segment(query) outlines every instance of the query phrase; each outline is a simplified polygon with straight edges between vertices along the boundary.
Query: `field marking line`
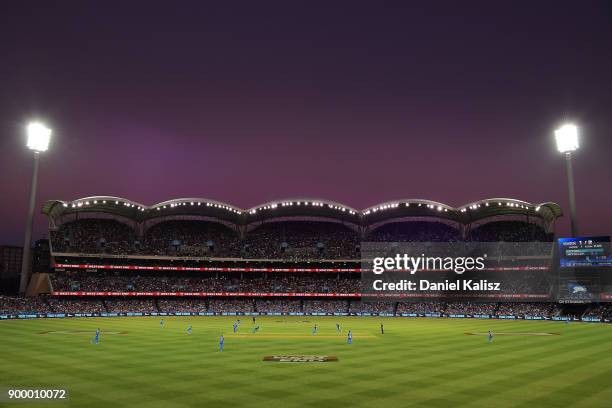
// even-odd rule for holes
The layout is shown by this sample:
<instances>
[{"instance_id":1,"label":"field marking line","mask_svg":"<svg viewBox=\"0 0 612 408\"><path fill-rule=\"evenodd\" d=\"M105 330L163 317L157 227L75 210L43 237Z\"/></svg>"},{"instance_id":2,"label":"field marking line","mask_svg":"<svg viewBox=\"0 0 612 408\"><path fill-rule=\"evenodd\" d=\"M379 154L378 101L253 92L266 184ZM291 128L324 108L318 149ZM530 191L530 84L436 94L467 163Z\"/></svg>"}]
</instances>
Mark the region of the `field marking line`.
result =
<instances>
[{"instance_id":1,"label":"field marking line","mask_svg":"<svg viewBox=\"0 0 612 408\"><path fill-rule=\"evenodd\" d=\"M499 335L504 336L558 336L562 334L554 332L552 333L547 332L491 332L495 336ZM466 332L463 334L468 335L487 336L489 332Z\"/></svg>"},{"instance_id":2,"label":"field marking line","mask_svg":"<svg viewBox=\"0 0 612 408\"><path fill-rule=\"evenodd\" d=\"M345 340L347 336L341 335L308 335L294 335L272 334L228 334L223 337L230 338L257 338L280 339L305 338L317 339L315 338L336 339L341 339ZM375 339L379 337L372 335L353 335L353 338L360 339Z\"/></svg>"},{"instance_id":3,"label":"field marking line","mask_svg":"<svg viewBox=\"0 0 612 408\"><path fill-rule=\"evenodd\" d=\"M57 331L47 331L39 332L36 334L43 335L55 334L68 335L85 335L83 334L91 335L95 335L95 330L85 331L74 331L66 330L62 331L61 330ZM126 335L130 332L124 331L101 331L101 334Z\"/></svg>"}]
</instances>

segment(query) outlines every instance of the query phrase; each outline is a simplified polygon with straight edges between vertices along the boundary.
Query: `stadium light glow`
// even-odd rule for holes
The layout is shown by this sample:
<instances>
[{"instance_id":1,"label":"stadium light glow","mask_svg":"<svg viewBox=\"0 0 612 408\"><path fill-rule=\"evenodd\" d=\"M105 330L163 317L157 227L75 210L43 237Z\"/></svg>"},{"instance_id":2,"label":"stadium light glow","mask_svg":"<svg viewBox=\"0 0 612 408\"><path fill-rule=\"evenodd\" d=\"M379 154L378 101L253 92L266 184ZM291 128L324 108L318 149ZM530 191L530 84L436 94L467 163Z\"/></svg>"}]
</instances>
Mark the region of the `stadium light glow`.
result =
<instances>
[{"instance_id":1,"label":"stadium light glow","mask_svg":"<svg viewBox=\"0 0 612 408\"><path fill-rule=\"evenodd\" d=\"M20 294L25 294L29 280L31 269L31 258L30 254L32 245L31 239L35 205L36 205L36 198L38 178L39 157L41 152L48 150L52 130L40 122L31 122L26 126L27 140L26 146L35 153L33 160L33 169L30 187L30 193L28 211L27 215L21 267L19 290Z\"/></svg>"},{"instance_id":2,"label":"stadium light glow","mask_svg":"<svg viewBox=\"0 0 612 408\"><path fill-rule=\"evenodd\" d=\"M576 125L569 123L571 124L566 124L557 129L554 133L558 151L566 156L566 168L568 183L568 190L570 209L570 219L572 236L574 237L578 235L576 218L575 197L573 177L572 160L572 152L576 151L579 147L578 129Z\"/></svg>"},{"instance_id":3,"label":"stadium light glow","mask_svg":"<svg viewBox=\"0 0 612 408\"><path fill-rule=\"evenodd\" d=\"M573 124L566 124L554 131L557 148L560 153L568 153L577 150L579 147L578 132L578 128Z\"/></svg>"},{"instance_id":4,"label":"stadium light glow","mask_svg":"<svg viewBox=\"0 0 612 408\"><path fill-rule=\"evenodd\" d=\"M43 124L39 122L30 122L27 127L27 147L31 150L37 152L43 152L48 150L48 148L52 132L52 130Z\"/></svg>"}]
</instances>

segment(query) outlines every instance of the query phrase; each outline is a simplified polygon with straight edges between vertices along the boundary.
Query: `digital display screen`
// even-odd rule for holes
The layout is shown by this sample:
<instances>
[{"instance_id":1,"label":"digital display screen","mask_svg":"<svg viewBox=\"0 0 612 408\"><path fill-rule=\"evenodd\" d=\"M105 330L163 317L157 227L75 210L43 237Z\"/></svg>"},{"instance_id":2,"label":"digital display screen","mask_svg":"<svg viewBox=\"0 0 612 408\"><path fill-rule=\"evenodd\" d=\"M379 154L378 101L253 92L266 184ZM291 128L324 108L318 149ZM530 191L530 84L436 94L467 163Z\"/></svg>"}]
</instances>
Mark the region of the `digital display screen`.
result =
<instances>
[{"instance_id":1,"label":"digital display screen","mask_svg":"<svg viewBox=\"0 0 612 408\"><path fill-rule=\"evenodd\" d=\"M564 268L577 267L600 266L612 266L612 255L610 251L610 236L600 236L596 237L587 237L565 238L558 239L558 243L560 256L560 267Z\"/></svg>"}]
</instances>

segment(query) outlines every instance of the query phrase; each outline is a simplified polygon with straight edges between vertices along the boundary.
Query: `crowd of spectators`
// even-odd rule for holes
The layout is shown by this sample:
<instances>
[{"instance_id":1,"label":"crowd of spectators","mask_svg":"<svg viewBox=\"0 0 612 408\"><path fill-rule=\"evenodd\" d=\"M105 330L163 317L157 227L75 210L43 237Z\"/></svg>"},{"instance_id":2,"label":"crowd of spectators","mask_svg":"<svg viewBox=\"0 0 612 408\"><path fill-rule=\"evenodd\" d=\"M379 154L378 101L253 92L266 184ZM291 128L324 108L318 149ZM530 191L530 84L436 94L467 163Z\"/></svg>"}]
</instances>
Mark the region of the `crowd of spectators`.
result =
<instances>
[{"instance_id":1,"label":"crowd of spectators","mask_svg":"<svg viewBox=\"0 0 612 408\"><path fill-rule=\"evenodd\" d=\"M552 241L553 235L545 232L543 228L535 224L528 223L517 221L494 221L482 225L472 230L469 234L469 240L483 242L495 242L499 241L512 242L547 242Z\"/></svg>"},{"instance_id":2,"label":"crowd of spectators","mask_svg":"<svg viewBox=\"0 0 612 408\"><path fill-rule=\"evenodd\" d=\"M550 315L553 316L561 316L563 309L563 308L561 304L555 304L552 307L551 311L550 309Z\"/></svg>"},{"instance_id":3,"label":"crowd of spectators","mask_svg":"<svg viewBox=\"0 0 612 408\"><path fill-rule=\"evenodd\" d=\"M442 314L445 308L445 304L440 302L398 302L396 312L398 315L405 314Z\"/></svg>"},{"instance_id":4,"label":"crowd of spectators","mask_svg":"<svg viewBox=\"0 0 612 408\"><path fill-rule=\"evenodd\" d=\"M108 311L103 300L97 299L81 298L77 300L73 299L68 300L59 298L51 298L46 299L50 307L52 312L57 313L103 313Z\"/></svg>"},{"instance_id":5,"label":"crowd of spectators","mask_svg":"<svg viewBox=\"0 0 612 408\"><path fill-rule=\"evenodd\" d=\"M172 298L169 299L163 298L158 300L158 308L160 312L190 312L194 313L203 312L207 312L207 305L204 299L198 298L182 298L178 299Z\"/></svg>"},{"instance_id":6,"label":"crowd of spectators","mask_svg":"<svg viewBox=\"0 0 612 408\"><path fill-rule=\"evenodd\" d=\"M409 221L388 223L376 228L363 237L356 231L342 223L315 221L288 221L263 223L247 230L243 238L233 229L225 225L209 221L181 220L165 221L154 225L139 239L129 226L112 219L83 219L63 224L58 230L50 232L52 247L55 252L64 252L123 255L129 254L226 258L303 260L328 259L360 259L361 241L386 242L444 242L448 243L463 242L459 230L440 222ZM480 226L469 232L467 242L498 242L519 243L540 241L549 243L553 237L537 225L516 221L495 221ZM525 247L518 246L515 252L526 251Z\"/></svg>"},{"instance_id":7,"label":"crowd of spectators","mask_svg":"<svg viewBox=\"0 0 612 408\"><path fill-rule=\"evenodd\" d=\"M52 247L55 252L101 253L120 254L133 254L138 246L134 231L127 225L112 219L83 219L63 224L58 231L51 231L50 235Z\"/></svg>"},{"instance_id":8,"label":"crowd of spectators","mask_svg":"<svg viewBox=\"0 0 612 408\"><path fill-rule=\"evenodd\" d=\"M218 223L204 221L182 220L165 221L152 226L146 233L143 240L139 241L129 226L111 219L84 219L63 224L58 230L50 232L53 251L59 252L126 254L207 257L232 257L278 259L353 259L358 258L359 240L358 234L343 224L331 222L317 222L297 221L264 223L249 231L242 241L237 232L231 228Z\"/></svg>"},{"instance_id":9,"label":"crowd of spectators","mask_svg":"<svg viewBox=\"0 0 612 408\"><path fill-rule=\"evenodd\" d=\"M497 303L473 302L452 302L447 304L444 313L449 314L472 314L493 315L497 307Z\"/></svg>"},{"instance_id":10,"label":"crowd of spectators","mask_svg":"<svg viewBox=\"0 0 612 408\"><path fill-rule=\"evenodd\" d=\"M225 313L240 312L247 313L255 311L254 300L252 299L210 299L208 306L208 311L220 313L227 312Z\"/></svg>"},{"instance_id":11,"label":"crowd of spectators","mask_svg":"<svg viewBox=\"0 0 612 408\"><path fill-rule=\"evenodd\" d=\"M563 317L570 317L574 319L581 318L586 312L587 314L589 308L585 309L584 305L578 304L567 304L563 305L559 304L556 304L553 309L551 313L552 316Z\"/></svg>"},{"instance_id":12,"label":"crowd of spectators","mask_svg":"<svg viewBox=\"0 0 612 408\"><path fill-rule=\"evenodd\" d=\"M226 226L218 223L198 221L174 220L160 223L153 226L147 231L144 245L140 252L147 254L158 255L187 256L210 257L236 257L241 248L240 239L237 232Z\"/></svg>"},{"instance_id":13,"label":"crowd of spectators","mask_svg":"<svg viewBox=\"0 0 612 408\"><path fill-rule=\"evenodd\" d=\"M359 257L359 236L357 232L342 224L330 222L291 221L287 222L274 222L261 224L247 233L244 242L242 255L246 258L275 259L354 259Z\"/></svg>"},{"instance_id":14,"label":"crowd of spectators","mask_svg":"<svg viewBox=\"0 0 612 408\"><path fill-rule=\"evenodd\" d=\"M113 313L146 312L150 313L153 312L158 312L158 310L153 299L113 299L115 298L105 300L105 304L108 312Z\"/></svg>"},{"instance_id":15,"label":"crowd of spectators","mask_svg":"<svg viewBox=\"0 0 612 408\"><path fill-rule=\"evenodd\" d=\"M294 313L303 311L302 310L301 300L285 300L281 299L269 300L265 300L257 299L255 302L255 308L257 312L280 313Z\"/></svg>"},{"instance_id":16,"label":"crowd of spectators","mask_svg":"<svg viewBox=\"0 0 612 408\"><path fill-rule=\"evenodd\" d=\"M534 302L522 303L517 302L515 303L500 303L495 313L496 315L500 316L504 315L523 316L550 316L550 313L553 307L551 303Z\"/></svg>"},{"instance_id":17,"label":"crowd of spectators","mask_svg":"<svg viewBox=\"0 0 612 408\"><path fill-rule=\"evenodd\" d=\"M246 275L240 279L240 275L223 274L218 276L197 274L187 276L183 274L166 275L160 274L150 275L110 273L79 272L61 273L57 272L51 275L52 287L54 291L109 292L234 292L267 293L356 293L360 291L360 276L346 277L336 277L332 278L319 276L321 274L290 274L284 273L259 275Z\"/></svg>"},{"instance_id":18,"label":"crowd of spectators","mask_svg":"<svg viewBox=\"0 0 612 408\"><path fill-rule=\"evenodd\" d=\"M355 301L351 301L350 304L349 313L382 313L393 314L395 307L395 303L391 302L375 302Z\"/></svg>"},{"instance_id":19,"label":"crowd of spectators","mask_svg":"<svg viewBox=\"0 0 612 408\"><path fill-rule=\"evenodd\" d=\"M182 312L249 313L253 312L268 313L385 313L399 315L404 314L433 314L446 315L455 314L474 315L479 314L501 316L505 315L528 316L587 318L612 319L612 304L606 303L587 305L564 305L555 303L533 302L503 302L499 303L459 302L376 302L337 300L315 300L240 298L205 298L201 297L167 298L114 298L34 297L14 297L0 296L0 314L75 313L131 313Z\"/></svg>"},{"instance_id":20,"label":"crowd of spectators","mask_svg":"<svg viewBox=\"0 0 612 408\"><path fill-rule=\"evenodd\" d=\"M590 307L585 313L584 311L583 317L592 318L608 318L612 317L612 305L608 304L597 304L599 305L594 305Z\"/></svg>"},{"instance_id":21,"label":"crowd of spectators","mask_svg":"<svg viewBox=\"0 0 612 408\"><path fill-rule=\"evenodd\" d=\"M43 298L33 297L12 297L0 295L0 314L23 314L36 313L42 311L49 314L50 310L48 303Z\"/></svg>"},{"instance_id":22,"label":"crowd of spectators","mask_svg":"<svg viewBox=\"0 0 612 408\"><path fill-rule=\"evenodd\" d=\"M305 300L303 303L303 311L306 313L348 313L348 308L349 302L341 300L330 301L312 300Z\"/></svg>"},{"instance_id":23,"label":"crowd of spectators","mask_svg":"<svg viewBox=\"0 0 612 408\"><path fill-rule=\"evenodd\" d=\"M385 224L375 229L369 233L365 240L375 242L455 242L461 240L459 230L443 223L436 222L411 221L413 222L396 222Z\"/></svg>"}]
</instances>

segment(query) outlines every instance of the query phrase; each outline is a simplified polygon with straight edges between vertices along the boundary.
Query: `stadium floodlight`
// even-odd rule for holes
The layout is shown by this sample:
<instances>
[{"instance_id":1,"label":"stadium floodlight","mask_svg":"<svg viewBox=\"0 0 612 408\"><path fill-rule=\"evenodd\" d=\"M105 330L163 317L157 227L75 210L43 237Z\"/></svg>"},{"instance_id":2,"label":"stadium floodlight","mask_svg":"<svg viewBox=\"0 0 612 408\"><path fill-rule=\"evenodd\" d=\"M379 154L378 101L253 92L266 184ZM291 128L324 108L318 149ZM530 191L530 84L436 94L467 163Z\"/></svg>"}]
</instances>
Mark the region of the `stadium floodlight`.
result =
<instances>
[{"instance_id":1,"label":"stadium floodlight","mask_svg":"<svg viewBox=\"0 0 612 408\"><path fill-rule=\"evenodd\" d=\"M576 125L570 124L565 124L554 132L558 151L561 153L571 153L579 148L578 133L578 129Z\"/></svg>"},{"instance_id":2,"label":"stadium floodlight","mask_svg":"<svg viewBox=\"0 0 612 408\"><path fill-rule=\"evenodd\" d=\"M39 162L40 153L48 150L52 130L40 122L32 122L27 125L26 131L27 135L27 147L34 152L33 163L33 170L31 184L29 204L27 216L23 250L22 255L22 260L19 292L23 295L26 291L30 275L31 255L31 244L32 228L36 198L37 183Z\"/></svg>"},{"instance_id":3,"label":"stadium floodlight","mask_svg":"<svg viewBox=\"0 0 612 408\"><path fill-rule=\"evenodd\" d=\"M27 147L32 150L36 152L43 152L49 149L48 148L52 132L52 130L43 124L39 122L33 122L27 125Z\"/></svg>"},{"instance_id":4,"label":"stadium floodlight","mask_svg":"<svg viewBox=\"0 0 612 408\"><path fill-rule=\"evenodd\" d=\"M576 237L578 233L577 229L574 186L572 163L572 152L576 151L579 147L578 134L578 129L576 125L572 124L565 124L559 128L554 132L558 151L566 156L566 167L568 183L568 189L570 209L570 217L572 237Z\"/></svg>"}]
</instances>

